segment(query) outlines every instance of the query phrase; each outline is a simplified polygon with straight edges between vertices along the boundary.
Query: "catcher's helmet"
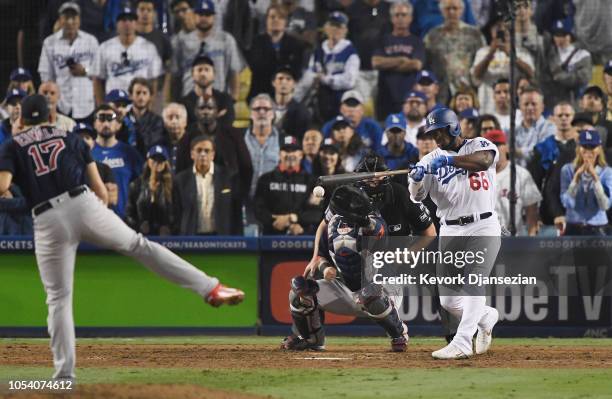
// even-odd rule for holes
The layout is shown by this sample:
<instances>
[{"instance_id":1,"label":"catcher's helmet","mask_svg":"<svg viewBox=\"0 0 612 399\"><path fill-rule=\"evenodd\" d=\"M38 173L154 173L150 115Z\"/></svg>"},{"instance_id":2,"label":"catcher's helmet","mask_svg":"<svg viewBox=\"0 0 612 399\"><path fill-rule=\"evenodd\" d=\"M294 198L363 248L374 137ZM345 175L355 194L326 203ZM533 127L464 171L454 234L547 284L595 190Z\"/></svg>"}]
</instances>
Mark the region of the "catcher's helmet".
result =
<instances>
[{"instance_id":1,"label":"catcher's helmet","mask_svg":"<svg viewBox=\"0 0 612 399\"><path fill-rule=\"evenodd\" d=\"M340 215L349 221L357 223L367 222L367 216L371 213L375 211L375 209L368 195L360 188L350 185L343 185L336 188L332 195L329 206L332 213Z\"/></svg>"},{"instance_id":2,"label":"catcher's helmet","mask_svg":"<svg viewBox=\"0 0 612 399\"><path fill-rule=\"evenodd\" d=\"M455 112L447 108L439 108L429 113L426 118L425 132L428 133L434 130L446 127L448 127L448 131L450 135L455 137L461 135L461 130L458 118Z\"/></svg>"}]
</instances>

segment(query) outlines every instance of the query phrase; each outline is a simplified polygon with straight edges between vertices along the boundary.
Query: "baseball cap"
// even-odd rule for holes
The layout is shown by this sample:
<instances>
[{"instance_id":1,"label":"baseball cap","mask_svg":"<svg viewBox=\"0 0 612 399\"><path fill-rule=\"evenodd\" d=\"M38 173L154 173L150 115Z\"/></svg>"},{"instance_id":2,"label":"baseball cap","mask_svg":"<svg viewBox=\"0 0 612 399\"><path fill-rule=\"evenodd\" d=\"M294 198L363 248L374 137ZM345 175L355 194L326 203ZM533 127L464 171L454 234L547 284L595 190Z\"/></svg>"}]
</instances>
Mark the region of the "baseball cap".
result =
<instances>
[{"instance_id":1,"label":"baseball cap","mask_svg":"<svg viewBox=\"0 0 612 399\"><path fill-rule=\"evenodd\" d=\"M169 154L166 148L160 145L155 145L151 147L150 148L146 154L146 158L152 158L155 160L165 161L169 159Z\"/></svg>"},{"instance_id":2,"label":"baseball cap","mask_svg":"<svg viewBox=\"0 0 612 399\"><path fill-rule=\"evenodd\" d=\"M579 132L579 139L578 141L581 146L598 146L602 144L600 134L595 130L584 130Z\"/></svg>"},{"instance_id":3,"label":"baseball cap","mask_svg":"<svg viewBox=\"0 0 612 399\"><path fill-rule=\"evenodd\" d=\"M474 108L468 108L463 111L459 113L459 120L463 119L474 120L478 119L480 115L479 114L478 110Z\"/></svg>"},{"instance_id":4,"label":"baseball cap","mask_svg":"<svg viewBox=\"0 0 612 399\"><path fill-rule=\"evenodd\" d=\"M337 145L334 142L332 138L325 138L319 149L319 151L338 153L339 153L339 149Z\"/></svg>"},{"instance_id":5,"label":"baseball cap","mask_svg":"<svg viewBox=\"0 0 612 399\"><path fill-rule=\"evenodd\" d=\"M559 20L555 20L551 29L551 33L554 35L571 35L572 33L572 24L570 20L568 19L557 19Z\"/></svg>"},{"instance_id":6,"label":"baseball cap","mask_svg":"<svg viewBox=\"0 0 612 399\"><path fill-rule=\"evenodd\" d=\"M409 100L412 99L418 99L425 103L427 101L427 97L426 96L423 92L415 90L410 90L407 94L404 99L404 102Z\"/></svg>"},{"instance_id":7,"label":"baseball cap","mask_svg":"<svg viewBox=\"0 0 612 399\"><path fill-rule=\"evenodd\" d=\"M116 20L117 21L124 19L128 19L135 20L137 19L137 15L135 11L130 7L123 7L119 12L117 15Z\"/></svg>"},{"instance_id":8,"label":"baseball cap","mask_svg":"<svg viewBox=\"0 0 612 399\"><path fill-rule=\"evenodd\" d=\"M34 94L23 99L21 105L21 115L24 120L29 124L38 124L43 122L48 121L49 113L49 108L48 103L45 97L38 94Z\"/></svg>"},{"instance_id":9,"label":"baseball cap","mask_svg":"<svg viewBox=\"0 0 612 399\"><path fill-rule=\"evenodd\" d=\"M604 69L604 73L611 75L612 75L612 59L605 64Z\"/></svg>"},{"instance_id":10,"label":"baseball cap","mask_svg":"<svg viewBox=\"0 0 612 399\"><path fill-rule=\"evenodd\" d=\"M341 129L348 126L351 126L350 121L342 115L338 115L333 121L331 127L332 130L336 130Z\"/></svg>"},{"instance_id":11,"label":"baseball cap","mask_svg":"<svg viewBox=\"0 0 612 399\"><path fill-rule=\"evenodd\" d=\"M576 112L574 116L571 123L573 127L574 126L580 123L585 123L593 125L594 123L593 118L593 114L589 112Z\"/></svg>"},{"instance_id":12,"label":"baseball cap","mask_svg":"<svg viewBox=\"0 0 612 399\"><path fill-rule=\"evenodd\" d=\"M506 134L501 130L494 129L487 132L483 137L495 144L497 145L506 144L507 142Z\"/></svg>"},{"instance_id":13,"label":"baseball cap","mask_svg":"<svg viewBox=\"0 0 612 399\"><path fill-rule=\"evenodd\" d=\"M202 64L206 64L211 65L214 69L214 63L212 59L207 55L205 54L199 53L195 58L192 63L192 68L198 65Z\"/></svg>"},{"instance_id":14,"label":"baseball cap","mask_svg":"<svg viewBox=\"0 0 612 399\"><path fill-rule=\"evenodd\" d=\"M105 97L105 102L120 103L124 103L129 104L132 102L131 101L127 92L123 90L119 89L112 89Z\"/></svg>"},{"instance_id":15,"label":"baseball cap","mask_svg":"<svg viewBox=\"0 0 612 399\"><path fill-rule=\"evenodd\" d=\"M365 103L363 95L357 90L349 90L344 93L341 98L341 103L350 102L346 105L356 105ZM354 100L355 101L350 101L350 100Z\"/></svg>"},{"instance_id":16,"label":"baseball cap","mask_svg":"<svg viewBox=\"0 0 612 399\"><path fill-rule=\"evenodd\" d=\"M13 81L28 81L32 80L32 76L29 70L28 70L24 68L16 68L11 72L10 76L10 80Z\"/></svg>"},{"instance_id":17,"label":"baseball cap","mask_svg":"<svg viewBox=\"0 0 612 399\"><path fill-rule=\"evenodd\" d=\"M296 75L293 70L289 65L280 65L275 71L274 76L275 78L277 74L282 73L291 76L291 77L293 80L297 80L296 77Z\"/></svg>"},{"instance_id":18,"label":"baseball cap","mask_svg":"<svg viewBox=\"0 0 612 399\"><path fill-rule=\"evenodd\" d=\"M404 131L405 131L406 127L406 125L404 119L398 114L391 114L386 118L385 123L385 132L395 128L396 129L400 129Z\"/></svg>"},{"instance_id":19,"label":"baseball cap","mask_svg":"<svg viewBox=\"0 0 612 399\"><path fill-rule=\"evenodd\" d=\"M81 13L80 6L76 3L71 1L69 2L64 3L58 8L58 13L61 15L70 11L78 15L82 14Z\"/></svg>"},{"instance_id":20,"label":"baseball cap","mask_svg":"<svg viewBox=\"0 0 612 399\"><path fill-rule=\"evenodd\" d=\"M334 11L329 14L327 22L336 25L347 25L349 20L347 15L342 12L338 11Z\"/></svg>"},{"instance_id":21,"label":"baseball cap","mask_svg":"<svg viewBox=\"0 0 612 399\"><path fill-rule=\"evenodd\" d=\"M433 72L426 70L423 70L419 71L416 77L416 82L423 85L437 84L438 80L436 76Z\"/></svg>"},{"instance_id":22,"label":"baseball cap","mask_svg":"<svg viewBox=\"0 0 612 399\"><path fill-rule=\"evenodd\" d=\"M85 133L92 137L95 141L97 134L95 130L92 126L86 123L78 122L75 126L72 131L72 133L77 134Z\"/></svg>"},{"instance_id":23,"label":"baseball cap","mask_svg":"<svg viewBox=\"0 0 612 399\"><path fill-rule=\"evenodd\" d=\"M591 85L584 89L582 93L581 97L587 94L592 94L599 97L603 99L605 95L603 91L600 87L595 85Z\"/></svg>"},{"instance_id":24,"label":"baseball cap","mask_svg":"<svg viewBox=\"0 0 612 399\"><path fill-rule=\"evenodd\" d=\"M14 98L19 98L21 99L27 96L26 92L20 89L16 88L13 89L9 90L8 89L6 96L5 101L9 101L13 99Z\"/></svg>"},{"instance_id":25,"label":"baseball cap","mask_svg":"<svg viewBox=\"0 0 612 399\"><path fill-rule=\"evenodd\" d=\"M286 136L283 138L283 142L281 146L280 145L280 150L290 152L294 151L301 150L301 147L296 137L292 136Z\"/></svg>"},{"instance_id":26,"label":"baseball cap","mask_svg":"<svg viewBox=\"0 0 612 399\"><path fill-rule=\"evenodd\" d=\"M194 12L199 14L210 15L214 15L215 13L215 6L212 0L198 0L194 8Z\"/></svg>"}]
</instances>

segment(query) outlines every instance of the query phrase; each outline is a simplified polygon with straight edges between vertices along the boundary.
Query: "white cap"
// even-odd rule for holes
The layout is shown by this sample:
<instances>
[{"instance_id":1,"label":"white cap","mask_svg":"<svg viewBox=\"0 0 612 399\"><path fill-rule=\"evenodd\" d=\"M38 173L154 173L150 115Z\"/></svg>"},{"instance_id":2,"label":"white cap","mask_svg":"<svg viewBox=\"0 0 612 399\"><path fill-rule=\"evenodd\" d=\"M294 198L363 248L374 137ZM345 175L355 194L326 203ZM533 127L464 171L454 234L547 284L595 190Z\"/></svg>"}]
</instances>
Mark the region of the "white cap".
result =
<instances>
[{"instance_id":1,"label":"white cap","mask_svg":"<svg viewBox=\"0 0 612 399\"><path fill-rule=\"evenodd\" d=\"M360 102L358 103L364 104L365 102L364 98L361 93L357 90L350 90L348 91L347 91L342 95L341 102L344 102L349 99L354 99L358 101Z\"/></svg>"}]
</instances>

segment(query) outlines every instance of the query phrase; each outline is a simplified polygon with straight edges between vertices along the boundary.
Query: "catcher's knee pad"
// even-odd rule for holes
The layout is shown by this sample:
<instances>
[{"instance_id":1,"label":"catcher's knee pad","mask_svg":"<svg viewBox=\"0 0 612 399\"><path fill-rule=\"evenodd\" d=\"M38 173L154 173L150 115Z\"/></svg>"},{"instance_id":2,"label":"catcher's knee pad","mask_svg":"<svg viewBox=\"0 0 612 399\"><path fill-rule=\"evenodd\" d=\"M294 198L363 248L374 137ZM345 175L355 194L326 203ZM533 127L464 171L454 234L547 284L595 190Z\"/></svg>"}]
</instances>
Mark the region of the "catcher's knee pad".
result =
<instances>
[{"instance_id":1,"label":"catcher's knee pad","mask_svg":"<svg viewBox=\"0 0 612 399\"><path fill-rule=\"evenodd\" d=\"M316 293L320 290L316 281L309 279L305 279L302 275L292 278L289 298L291 315L293 320L293 329L295 334L303 338L319 345L324 345L324 334L322 326L322 316L318 304Z\"/></svg>"},{"instance_id":2,"label":"catcher's knee pad","mask_svg":"<svg viewBox=\"0 0 612 399\"><path fill-rule=\"evenodd\" d=\"M404 325L400 318L396 308L390 298L383 294L382 296L374 297L368 302L362 305L371 318L384 329L391 338L397 338L403 336L405 332L404 329Z\"/></svg>"}]
</instances>

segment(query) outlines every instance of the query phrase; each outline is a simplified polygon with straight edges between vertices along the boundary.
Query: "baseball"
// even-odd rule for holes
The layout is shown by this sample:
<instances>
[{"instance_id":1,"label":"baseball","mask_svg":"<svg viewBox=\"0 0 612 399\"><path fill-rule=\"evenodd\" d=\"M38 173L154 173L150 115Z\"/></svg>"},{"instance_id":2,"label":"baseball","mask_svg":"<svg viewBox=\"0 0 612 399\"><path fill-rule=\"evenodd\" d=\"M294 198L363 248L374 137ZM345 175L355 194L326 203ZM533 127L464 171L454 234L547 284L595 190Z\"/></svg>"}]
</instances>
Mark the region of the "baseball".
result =
<instances>
[{"instance_id":1,"label":"baseball","mask_svg":"<svg viewBox=\"0 0 612 399\"><path fill-rule=\"evenodd\" d=\"M323 187L321 186L316 186L313 190L313 194L317 197L321 198L324 197L325 191Z\"/></svg>"}]
</instances>

